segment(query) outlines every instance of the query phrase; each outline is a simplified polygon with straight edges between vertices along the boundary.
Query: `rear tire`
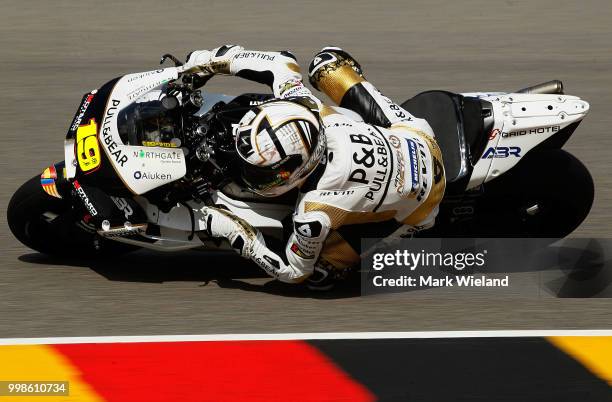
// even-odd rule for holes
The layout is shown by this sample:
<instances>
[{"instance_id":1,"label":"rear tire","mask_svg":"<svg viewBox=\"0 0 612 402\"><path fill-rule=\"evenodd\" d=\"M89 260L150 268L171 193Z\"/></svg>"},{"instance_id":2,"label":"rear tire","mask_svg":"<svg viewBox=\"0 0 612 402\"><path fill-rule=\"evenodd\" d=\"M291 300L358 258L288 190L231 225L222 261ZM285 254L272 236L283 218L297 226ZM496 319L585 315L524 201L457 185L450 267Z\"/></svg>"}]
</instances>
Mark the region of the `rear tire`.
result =
<instances>
[{"instance_id":1,"label":"rear tire","mask_svg":"<svg viewBox=\"0 0 612 402\"><path fill-rule=\"evenodd\" d=\"M458 218L453 210L466 209L465 202L469 197L465 196L463 201L447 199L442 202L436 226L424 236L457 237L517 237L562 238L573 232L589 214L594 198L594 186L592 178L586 167L575 157L562 149L553 149L529 154L517 165L499 178L485 184L483 193L467 208L473 208L474 212L473 216L466 219Z\"/></svg>"},{"instance_id":2,"label":"rear tire","mask_svg":"<svg viewBox=\"0 0 612 402\"><path fill-rule=\"evenodd\" d=\"M561 149L538 152L528 156L527 159L518 164L506 178L502 177L498 183L492 181L490 186L485 185L485 191L493 193L494 199L498 201L497 205L508 209L501 217L512 231L509 234L527 237L537 237L562 238L573 232L588 217L594 198L594 184L588 169L576 157Z\"/></svg>"},{"instance_id":3,"label":"rear tire","mask_svg":"<svg viewBox=\"0 0 612 402\"><path fill-rule=\"evenodd\" d=\"M137 247L104 239L78 226L69 201L50 196L42 188L40 182L40 176L36 176L23 184L15 193L9 202L7 210L7 219L10 230L19 241L28 247L44 254L63 256L78 256L99 257L105 255L128 252L138 249Z\"/></svg>"}]
</instances>

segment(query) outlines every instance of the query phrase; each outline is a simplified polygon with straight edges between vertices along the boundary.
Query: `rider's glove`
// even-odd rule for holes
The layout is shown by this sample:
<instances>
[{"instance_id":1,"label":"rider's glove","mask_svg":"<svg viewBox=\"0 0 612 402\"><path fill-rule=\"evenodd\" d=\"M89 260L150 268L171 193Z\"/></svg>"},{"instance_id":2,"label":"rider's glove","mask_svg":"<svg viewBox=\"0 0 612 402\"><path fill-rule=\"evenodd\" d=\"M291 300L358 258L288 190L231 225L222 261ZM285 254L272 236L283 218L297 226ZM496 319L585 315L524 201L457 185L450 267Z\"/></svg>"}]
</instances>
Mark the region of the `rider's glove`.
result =
<instances>
[{"instance_id":1,"label":"rider's glove","mask_svg":"<svg viewBox=\"0 0 612 402\"><path fill-rule=\"evenodd\" d=\"M211 237L218 238L224 238L228 240L232 248L244 258L251 258L253 247L261 243L265 244L263 237L259 231L242 219L225 210L212 207L204 207L202 211L204 215L206 224L206 231Z\"/></svg>"},{"instance_id":2,"label":"rider's glove","mask_svg":"<svg viewBox=\"0 0 612 402\"><path fill-rule=\"evenodd\" d=\"M240 46L234 45L223 45L223 46L210 50L199 50L191 52L187 57L187 59L183 67L183 72L195 73L201 76L211 76L215 74L230 74L230 64L233 57L238 53L244 49Z\"/></svg>"}]
</instances>

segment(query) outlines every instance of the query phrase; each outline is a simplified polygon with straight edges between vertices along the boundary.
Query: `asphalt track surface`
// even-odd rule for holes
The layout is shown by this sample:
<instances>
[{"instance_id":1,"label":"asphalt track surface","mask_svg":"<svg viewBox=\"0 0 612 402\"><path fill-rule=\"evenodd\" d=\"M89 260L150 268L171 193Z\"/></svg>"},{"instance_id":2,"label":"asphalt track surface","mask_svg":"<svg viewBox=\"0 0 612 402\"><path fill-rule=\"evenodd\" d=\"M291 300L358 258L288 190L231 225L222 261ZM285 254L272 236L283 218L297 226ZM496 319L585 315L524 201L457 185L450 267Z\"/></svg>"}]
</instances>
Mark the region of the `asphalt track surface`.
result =
<instances>
[{"instance_id":1,"label":"asphalt track surface","mask_svg":"<svg viewBox=\"0 0 612 402\"><path fill-rule=\"evenodd\" d=\"M292 50L304 66L321 46L335 43L351 51L362 64L370 81L398 102L426 89L444 89L452 91L511 90L551 79L563 79L567 92L590 101L592 111L565 148L586 163L596 182L596 200L590 216L575 234L584 237L610 237L612 231L610 163L612 115L612 3L605 1L520 0L453 2L434 0L414 2L393 1L265 2L209 2L37 1L4 0L0 8L0 108L1 148L0 221L0 337L7 337L349 331L612 328L612 301L606 297L558 298L553 290L501 295L495 291L455 292L444 288L360 298L358 287L347 285L330 294L316 295L266 279L256 268L231 255L207 255L202 253L162 254L143 252L99 262L56 260L23 247L7 230L5 208L15 188L53 162L62 159L62 138L83 93L116 76L155 68L160 55L167 51L182 57L193 49L212 48L225 43L239 43L250 49ZM232 93L264 89L236 78L216 78L207 89ZM563 272L524 272L513 277L527 286L564 280ZM601 291L583 291L565 296L601 296Z\"/></svg>"}]
</instances>

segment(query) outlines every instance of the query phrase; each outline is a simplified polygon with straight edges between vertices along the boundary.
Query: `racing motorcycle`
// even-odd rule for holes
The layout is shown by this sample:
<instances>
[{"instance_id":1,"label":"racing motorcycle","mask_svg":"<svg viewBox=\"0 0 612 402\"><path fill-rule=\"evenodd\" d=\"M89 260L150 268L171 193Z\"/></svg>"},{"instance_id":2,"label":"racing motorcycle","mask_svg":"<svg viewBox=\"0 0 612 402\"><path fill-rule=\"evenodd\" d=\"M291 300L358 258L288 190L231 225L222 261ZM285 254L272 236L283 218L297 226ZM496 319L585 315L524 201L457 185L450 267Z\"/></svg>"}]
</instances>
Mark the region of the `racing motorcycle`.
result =
<instances>
[{"instance_id":1,"label":"racing motorcycle","mask_svg":"<svg viewBox=\"0 0 612 402\"><path fill-rule=\"evenodd\" d=\"M229 246L207 235L202 207L213 204L231 211L269 236L282 239L283 225L292 214L297 194L291 193L279 198L260 198L241 190L233 183L235 154L232 128L249 109L270 99L272 95L251 93L233 96L201 92L202 78L184 73L180 61L170 55L164 55L176 62L174 67L121 76L84 95L70 126L64 144L65 160L54 164L22 185L10 200L7 213L10 229L17 239L30 248L47 254L108 253L123 252L141 248L169 251L197 248L217 249ZM445 91L426 91L404 102L402 106L414 115L427 120L433 128L442 151L447 183L447 188L434 228L406 235L445 237L564 237L576 229L589 213L594 197L593 181L586 167L575 157L561 149L589 111L589 104L575 96L564 95L561 81L551 81L514 92L479 92L458 94ZM122 225L112 225L105 220L99 228L87 222L97 212L86 191L86 183L108 190L117 209L126 218ZM143 139L141 134L154 115L160 137ZM135 204L145 213L144 221L133 222ZM361 122L357 113L335 106L337 111Z\"/></svg>"}]
</instances>

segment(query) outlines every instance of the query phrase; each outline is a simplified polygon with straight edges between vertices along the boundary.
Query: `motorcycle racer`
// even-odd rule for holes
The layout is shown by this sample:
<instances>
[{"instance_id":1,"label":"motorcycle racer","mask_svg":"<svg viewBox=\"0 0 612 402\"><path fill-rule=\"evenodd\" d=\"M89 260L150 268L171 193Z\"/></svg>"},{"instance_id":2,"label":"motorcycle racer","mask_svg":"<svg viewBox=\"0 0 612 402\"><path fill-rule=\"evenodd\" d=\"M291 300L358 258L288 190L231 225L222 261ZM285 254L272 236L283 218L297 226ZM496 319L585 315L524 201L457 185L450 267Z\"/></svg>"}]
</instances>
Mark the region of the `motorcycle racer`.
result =
<instances>
[{"instance_id":1,"label":"motorcycle racer","mask_svg":"<svg viewBox=\"0 0 612 402\"><path fill-rule=\"evenodd\" d=\"M335 103L356 113L354 120L321 102L303 84L299 66L291 53L244 50L241 46L226 45L211 51L205 50L192 52L183 68L187 72L196 73L204 82L214 75L233 75L269 85L277 99L255 107L245 115L235 129L236 146L241 166L241 180L246 188L262 196L276 196L298 187L299 193L296 209L292 219L293 229L284 249L277 253L268 247L261 233L248 223L225 210L213 207L205 207L208 233L213 237L226 238L243 257L251 259L270 275L284 282L297 283L307 279L311 287L326 288L359 262L359 239L364 236L384 237L398 230L419 230L433 225L446 186L441 154L432 129L425 120L416 118L377 90L364 76L361 66L346 52L336 47L326 47L316 54L309 66L309 79L313 87L323 92Z\"/></svg>"},{"instance_id":2,"label":"motorcycle racer","mask_svg":"<svg viewBox=\"0 0 612 402\"><path fill-rule=\"evenodd\" d=\"M187 66L170 54L163 54L160 64L171 59L173 66L120 75L84 93L64 136L64 158L22 184L12 197L6 210L11 231L21 243L39 252L56 255L75 254L99 256L142 248L162 251L229 248L218 236L232 237L235 248L264 265L275 264L284 280L314 282L344 272L331 267L350 266L373 250L360 250L360 238L378 237L383 243L431 224L443 184L450 207L434 217L436 227L418 236L515 236L561 238L574 231L587 216L593 203L594 183L586 166L562 148L591 108L579 97L563 94L562 82L555 80L512 92L471 92L425 91L406 101L401 107L430 122L444 157L443 170L428 126L387 101L365 78L359 63L339 48L327 48L314 58L308 74L312 83L343 107L324 105L303 87L296 60L287 52L248 52L233 46L225 46L226 59L216 50ZM198 89L214 73L248 77L272 86L273 91L228 95ZM568 204L562 196L566 177L573 177L583 191ZM210 208L223 209L249 222L241 232L239 220L220 228L221 215ZM254 245L251 225L266 235L265 248ZM226 68L218 73L207 64L213 59ZM300 218L315 218L311 225L300 225ZM507 208L492 208L500 201Z\"/></svg>"}]
</instances>

